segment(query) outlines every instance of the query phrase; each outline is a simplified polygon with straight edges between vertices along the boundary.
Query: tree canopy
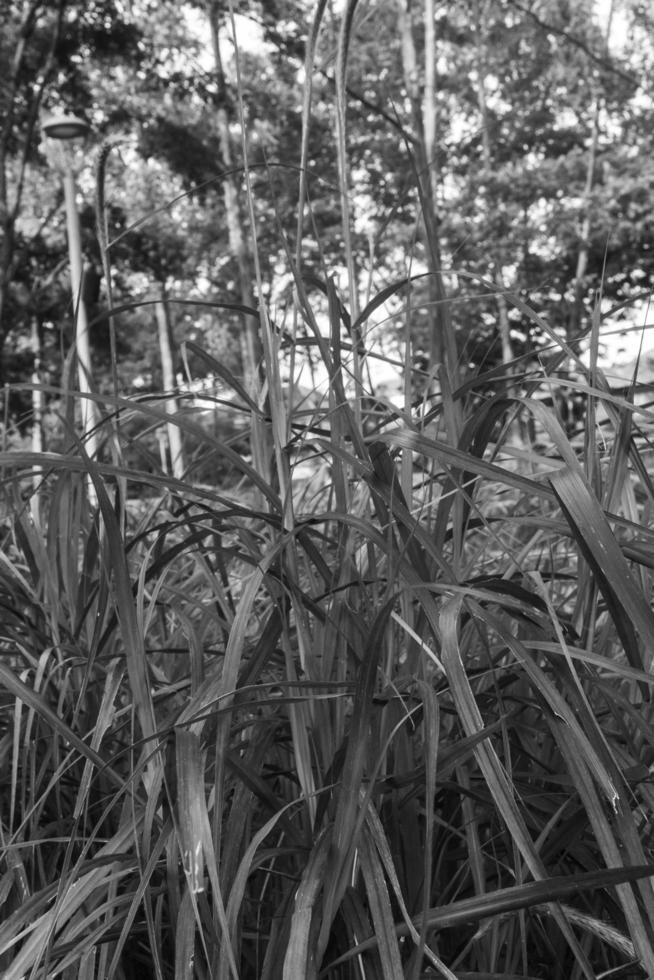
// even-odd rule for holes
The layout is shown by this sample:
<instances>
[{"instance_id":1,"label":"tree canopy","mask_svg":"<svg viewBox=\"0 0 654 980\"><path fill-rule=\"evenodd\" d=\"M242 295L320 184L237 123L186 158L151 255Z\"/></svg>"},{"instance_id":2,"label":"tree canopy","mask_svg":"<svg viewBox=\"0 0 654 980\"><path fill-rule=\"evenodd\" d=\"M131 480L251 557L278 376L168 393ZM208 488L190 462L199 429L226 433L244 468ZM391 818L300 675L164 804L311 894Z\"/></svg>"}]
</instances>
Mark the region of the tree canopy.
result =
<instances>
[{"instance_id":1,"label":"tree canopy","mask_svg":"<svg viewBox=\"0 0 654 980\"><path fill-rule=\"evenodd\" d=\"M500 0L351 3L318 16L306 172L306 215L298 226L305 54L318 6L303 0L235 4L238 53L227 3L154 0L75 2L71 0L9 0L0 11L0 227L0 366L3 385L28 381L33 369L35 335L40 336L40 379L57 385L73 333L60 181L48 158L40 127L44 114L65 109L89 121L94 134L76 162L96 384L107 390L111 369L106 312L108 292L96 235L94 159L103 140L108 142L106 191L113 305L130 305L117 322L117 373L124 393L162 387L153 302L171 296L220 306L171 306L172 335L197 342L239 374L259 355L256 322L238 310L265 301L283 325L292 304L292 261L297 253L307 284L334 277L345 303L355 304L411 272L431 273L413 287L411 331L425 363L440 359L444 310L454 325L457 359L462 372L537 350L543 340L502 294L507 289L538 310L554 330L573 341L587 321L598 288L608 304L619 304L648 289L652 272L652 100L647 85L654 55L652 15L647 4ZM349 237L358 297L347 295L336 103L340 71L345 85ZM18 388L9 398L5 417L18 423L30 405ZM254 229L245 203L244 151L253 198ZM349 34L345 67L337 63L344 16ZM255 235L263 295L257 297L252 259Z\"/></svg>"}]
</instances>

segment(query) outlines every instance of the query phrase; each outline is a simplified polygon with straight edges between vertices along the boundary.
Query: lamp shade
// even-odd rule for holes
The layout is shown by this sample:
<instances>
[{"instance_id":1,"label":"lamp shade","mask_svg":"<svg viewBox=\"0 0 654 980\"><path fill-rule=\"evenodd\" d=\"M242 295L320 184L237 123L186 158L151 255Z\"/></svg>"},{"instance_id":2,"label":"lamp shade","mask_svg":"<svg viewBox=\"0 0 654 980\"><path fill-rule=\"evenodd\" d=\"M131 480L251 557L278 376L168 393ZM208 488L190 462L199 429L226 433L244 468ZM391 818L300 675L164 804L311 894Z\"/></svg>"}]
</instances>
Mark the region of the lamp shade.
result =
<instances>
[{"instance_id":1,"label":"lamp shade","mask_svg":"<svg viewBox=\"0 0 654 980\"><path fill-rule=\"evenodd\" d=\"M90 132L90 127L83 119L71 114L57 114L46 118L42 124L42 129L45 135L49 138L59 140L70 140L84 137Z\"/></svg>"}]
</instances>

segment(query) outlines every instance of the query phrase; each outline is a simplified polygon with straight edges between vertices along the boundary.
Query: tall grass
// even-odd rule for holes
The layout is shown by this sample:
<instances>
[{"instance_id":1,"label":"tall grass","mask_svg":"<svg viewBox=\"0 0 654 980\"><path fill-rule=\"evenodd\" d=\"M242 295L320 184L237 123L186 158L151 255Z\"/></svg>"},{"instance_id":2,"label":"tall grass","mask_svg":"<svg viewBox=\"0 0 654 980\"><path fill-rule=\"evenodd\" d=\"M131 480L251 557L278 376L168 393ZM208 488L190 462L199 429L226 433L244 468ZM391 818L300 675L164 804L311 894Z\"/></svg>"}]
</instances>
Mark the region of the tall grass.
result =
<instances>
[{"instance_id":1,"label":"tall grass","mask_svg":"<svg viewBox=\"0 0 654 980\"><path fill-rule=\"evenodd\" d=\"M322 294L312 294L293 260L297 291L298 342L309 343L330 377L324 403L290 405L272 363L279 350L265 315L268 398L244 406L264 430L275 461L273 475L257 471L247 457L182 414L170 417L157 406L103 397L122 416L121 437L135 417L147 428L171 420L225 476L220 487L184 480L89 459L78 442L60 454L1 453L3 508L0 584L1 779L0 816L0 969L5 980L52 977L111 980L359 978L605 978L654 976L654 904L650 822L654 752L651 485L643 429L654 416L610 392L595 362L576 382L588 401L584 431L572 440L540 395L555 381L518 364L504 377L493 371L434 396L426 414L421 401L365 419L359 393L368 393L362 363L377 352L365 343L366 319L400 291L385 290L367 305L346 337L343 302L326 272ZM40 523L29 513L35 466L42 471ZM538 445L524 437L528 418L536 427ZM89 506L89 478L98 506Z\"/></svg>"}]
</instances>

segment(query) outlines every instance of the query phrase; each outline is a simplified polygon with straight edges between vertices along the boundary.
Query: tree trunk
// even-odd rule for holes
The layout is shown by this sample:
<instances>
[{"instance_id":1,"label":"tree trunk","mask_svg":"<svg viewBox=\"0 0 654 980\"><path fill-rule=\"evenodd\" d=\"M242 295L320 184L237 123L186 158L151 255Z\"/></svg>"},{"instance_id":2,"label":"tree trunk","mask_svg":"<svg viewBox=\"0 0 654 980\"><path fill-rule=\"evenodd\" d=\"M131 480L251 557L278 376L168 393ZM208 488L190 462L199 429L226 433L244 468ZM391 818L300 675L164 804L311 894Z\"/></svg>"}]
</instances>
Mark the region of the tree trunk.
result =
<instances>
[{"instance_id":1,"label":"tree trunk","mask_svg":"<svg viewBox=\"0 0 654 980\"><path fill-rule=\"evenodd\" d=\"M494 156L490 135L489 118L486 94L487 58L489 0L482 0L477 6L477 21L479 28L477 35L477 93L482 129L482 148L484 168L488 177L492 174L494 163ZM507 364L513 361L514 357L510 334L510 325L501 272L501 256L498 260L491 257L489 262L491 277L497 288L496 299L498 310L498 322L502 353L502 363Z\"/></svg>"},{"instance_id":2,"label":"tree trunk","mask_svg":"<svg viewBox=\"0 0 654 980\"><path fill-rule=\"evenodd\" d=\"M595 174L599 136L599 97L596 97L593 118L591 126L591 137L588 153L586 177L583 196L584 212L580 229L580 239L573 290L573 298L567 325L567 340L570 344L581 330L584 312L584 295L585 287L584 280L588 266L589 248L589 241L591 229L591 212L592 194L595 178Z\"/></svg>"},{"instance_id":3,"label":"tree trunk","mask_svg":"<svg viewBox=\"0 0 654 980\"><path fill-rule=\"evenodd\" d=\"M162 283L161 288L161 297L155 306L162 371L163 388L166 393L170 393L165 402L166 412L170 415L176 415L179 410L178 400L175 396L176 386L176 379L173 334L165 288ZM177 479L183 479L185 470L182 439L179 427L173 422L167 422L167 430L171 469L173 476Z\"/></svg>"},{"instance_id":4,"label":"tree trunk","mask_svg":"<svg viewBox=\"0 0 654 980\"><path fill-rule=\"evenodd\" d=\"M254 272L250 254L243 234L244 220L239 198L238 185L234 172L234 163L227 108L228 96L220 49L220 23L221 3L217 0L212 0L207 5L207 14L210 26L218 94L216 114L222 165L224 169L222 184L230 251L237 264L240 298L242 304L251 308L256 307L252 286L254 280ZM239 333L243 373L248 393L256 396L262 355L262 347L259 330L259 323L257 317L245 315L244 330Z\"/></svg>"},{"instance_id":5,"label":"tree trunk","mask_svg":"<svg viewBox=\"0 0 654 980\"><path fill-rule=\"evenodd\" d=\"M436 170L432 172L435 153L435 110L434 73L430 70L431 87L428 92L426 104L422 102L420 90L418 60L411 19L411 0L398 0L399 22L404 79L410 103L414 136L415 159L424 230L427 262L429 273L429 297L432 314L432 326L430 340L430 360L432 365L444 364L451 385L454 389L457 373L457 353L448 300L442 272L442 266L439 227L435 196ZM435 57L435 50L425 50L425 63ZM434 143L428 147L425 135L426 131ZM426 125L427 109L431 115Z\"/></svg>"},{"instance_id":6,"label":"tree trunk","mask_svg":"<svg viewBox=\"0 0 654 980\"><path fill-rule=\"evenodd\" d=\"M228 110L230 100L223 69L220 47L220 19L222 4L221 0L207 0L206 8L210 26L218 91L216 117L219 137L221 160L224 170L222 182L230 251L237 264L240 299L244 306L255 309L255 300L252 286L255 281L255 271L251 253L243 236L244 218L239 196L238 182L235 176ZM244 315L244 327L239 334L244 383L246 390L255 402L259 403L264 369L264 360L259 318L255 315ZM250 439L253 467L266 480L270 479L271 456L269 428L256 413L252 412L250 416ZM263 507L263 502L256 493L255 498Z\"/></svg>"},{"instance_id":7,"label":"tree trunk","mask_svg":"<svg viewBox=\"0 0 654 980\"><path fill-rule=\"evenodd\" d=\"M78 384L80 395L80 409L82 436L88 456L97 459L99 447L97 406L90 396L93 391L91 354L87 311L83 296L83 259L80 220L77 204L77 185L70 163L64 151L62 155L63 164L63 180L66 212L67 230L75 339L74 343L77 362ZM95 503L95 491L89 482L89 498Z\"/></svg>"},{"instance_id":8,"label":"tree trunk","mask_svg":"<svg viewBox=\"0 0 654 980\"><path fill-rule=\"evenodd\" d=\"M432 202L437 202L440 176L436 152L436 143L438 131L438 113L436 97L436 61L435 0L425 0L424 17L425 41L425 70L423 108L423 127L424 133L425 155L427 161Z\"/></svg>"},{"instance_id":9,"label":"tree trunk","mask_svg":"<svg viewBox=\"0 0 654 980\"><path fill-rule=\"evenodd\" d=\"M589 242L591 230L591 217L592 195L595 179L600 130L600 113L601 101L597 84L596 75L594 75L591 84L591 92L594 88L594 107L587 161L586 177L583 196L584 210L580 231L580 239L573 290L573 299L567 326L567 342L572 343L581 329L584 312L584 280L588 266L589 250ZM604 37L607 54L614 9L614 1L610 0Z\"/></svg>"},{"instance_id":10,"label":"tree trunk","mask_svg":"<svg viewBox=\"0 0 654 980\"><path fill-rule=\"evenodd\" d=\"M38 454L43 453L43 421L44 401L43 392L40 387L41 383L41 355L42 351L41 332L41 325L37 316L33 314L31 318L31 339L33 355L32 384L32 421L31 440L33 453ZM43 474L40 468L36 467L33 472L32 485L32 494L30 500L30 508L35 525L39 528L41 519L40 508L41 488L43 480Z\"/></svg>"}]
</instances>

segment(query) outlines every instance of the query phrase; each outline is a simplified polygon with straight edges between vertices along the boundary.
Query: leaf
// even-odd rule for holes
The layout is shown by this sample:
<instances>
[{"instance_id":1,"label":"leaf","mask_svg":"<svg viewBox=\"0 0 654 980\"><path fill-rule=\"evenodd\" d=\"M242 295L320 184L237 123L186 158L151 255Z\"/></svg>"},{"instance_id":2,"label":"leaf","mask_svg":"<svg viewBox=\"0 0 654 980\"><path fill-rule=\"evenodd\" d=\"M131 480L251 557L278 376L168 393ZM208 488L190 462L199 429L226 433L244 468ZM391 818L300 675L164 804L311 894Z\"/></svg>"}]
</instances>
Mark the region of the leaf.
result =
<instances>
[{"instance_id":1,"label":"leaf","mask_svg":"<svg viewBox=\"0 0 654 980\"><path fill-rule=\"evenodd\" d=\"M324 832L313 845L310 853L296 893L289 938L283 968L283 980L315 980L317 973L317 967L311 931L315 905L323 886L323 878L330 854L330 835Z\"/></svg>"},{"instance_id":2,"label":"leaf","mask_svg":"<svg viewBox=\"0 0 654 980\"><path fill-rule=\"evenodd\" d=\"M482 742L475 749L476 757L497 809L526 864L534 878L541 880L546 878L545 868L528 833L527 827L517 805L514 790L492 744ZM442 657L456 707L464 729L469 736L483 729L483 721L463 664L457 636L457 624L463 599L458 595L445 605L441 617L441 624L443 648ZM593 980L593 975L587 958L562 914L554 909L553 915L588 980Z\"/></svg>"},{"instance_id":3,"label":"leaf","mask_svg":"<svg viewBox=\"0 0 654 980\"><path fill-rule=\"evenodd\" d=\"M533 882L528 882L450 903L446 906L431 908L427 914L429 927L438 930L452 928L482 919L506 914L524 909L535 908L540 912L540 906L547 903L547 914L555 914L556 904L562 899L587 892L592 892L649 877L654 873L654 864L635 867L612 869L604 869L567 876L556 876ZM378 945L378 937L363 942L326 966L325 973ZM419 928L421 923L418 917L410 926L402 922L394 927L397 936L409 935L412 927Z\"/></svg>"},{"instance_id":4,"label":"leaf","mask_svg":"<svg viewBox=\"0 0 654 980\"><path fill-rule=\"evenodd\" d=\"M204 851L203 844L205 821L207 821L203 759L199 739L196 734L179 726L175 731L178 798L178 821L181 839L181 856L190 892L195 893L204 891Z\"/></svg>"},{"instance_id":5,"label":"leaf","mask_svg":"<svg viewBox=\"0 0 654 980\"><path fill-rule=\"evenodd\" d=\"M192 341L186 339L184 346L207 364L213 372L219 376L239 397L250 409L256 416L263 417L263 413L249 395L243 386L234 375L217 360ZM256 311L246 311L256 316Z\"/></svg>"},{"instance_id":6,"label":"leaf","mask_svg":"<svg viewBox=\"0 0 654 980\"><path fill-rule=\"evenodd\" d=\"M352 328L356 336L356 331L363 325L372 314L390 298L401 290L410 283L423 278L425 274L420 274L403 278L385 287L371 300L367 304L354 323Z\"/></svg>"},{"instance_id":7,"label":"leaf","mask_svg":"<svg viewBox=\"0 0 654 980\"><path fill-rule=\"evenodd\" d=\"M361 867L366 888L366 892L379 948L383 980L395 980L403 974L400 951L394 929L393 909L385 878L382 864L371 840L367 828L364 828L360 842L360 853Z\"/></svg>"},{"instance_id":8,"label":"leaf","mask_svg":"<svg viewBox=\"0 0 654 980\"><path fill-rule=\"evenodd\" d=\"M190 889L187 888L184 893L178 914L175 935L175 967L174 980L192 980L195 976L194 962L195 950L196 916Z\"/></svg>"},{"instance_id":9,"label":"leaf","mask_svg":"<svg viewBox=\"0 0 654 980\"><path fill-rule=\"evenodd\" d=\"M370 716L379 660L383 645L383 640L394 600L388 600L378 614L372 626L357 680L357 686L352 708L351 726L347 738L347 745L333 828L329 867L324 882L325 893L319 945L320 951L326 948L332 923L346 886L352 852L356 846L364 815L360 814L361 788L368 749Z\"/></svg>"},{"instance_id":10,"label":"leaf","mask_svg":"<svg viewBox=\"0 0 654 980\"><path fill-rule=\"evenodd\" d=\"M156 733L156 723L147 668L147 661L142 624L138 618L132 592L132 583L126 556L126 550L118 519L110 501L103 481L94 463L85 452L80 443L78 449L88 468L95 490L105 529L104 543L106 550L105 560L108 580L112 582L115 606L122 635L128 674L134 707L144 739L152 739Z\"/></svg>"},{"instance_id":11,"label":"leaf","mask_svg":"<svg viewBox=\"0 0 654 980\"><path fill-rule=\"evenodd\" d=\"M646 670L634 633L634 626L647 650L654 650L654 614L634 577L599 503L579 471L563 470L549 478L574 537L582 553L592 569L620 636L630 665L637 670ZM648 698L648 691L644 688L643 697Z\"/></svg>"},{"instance_id":12,"label":"leaf","mask_svg":"<svg viewBox=\"0 0 654 980\"><path fill-rule=\"evenodd\" d=\"M122 790L124 784L121 778L105 765L105 760L74 733L49 705L43 696L34 691L18 678L9 667L0 661L0 683L13 695L33 710L50 725L52 729L60 734L62 739L98 768L109 775Z\"/></svg>"}]
</instances>

